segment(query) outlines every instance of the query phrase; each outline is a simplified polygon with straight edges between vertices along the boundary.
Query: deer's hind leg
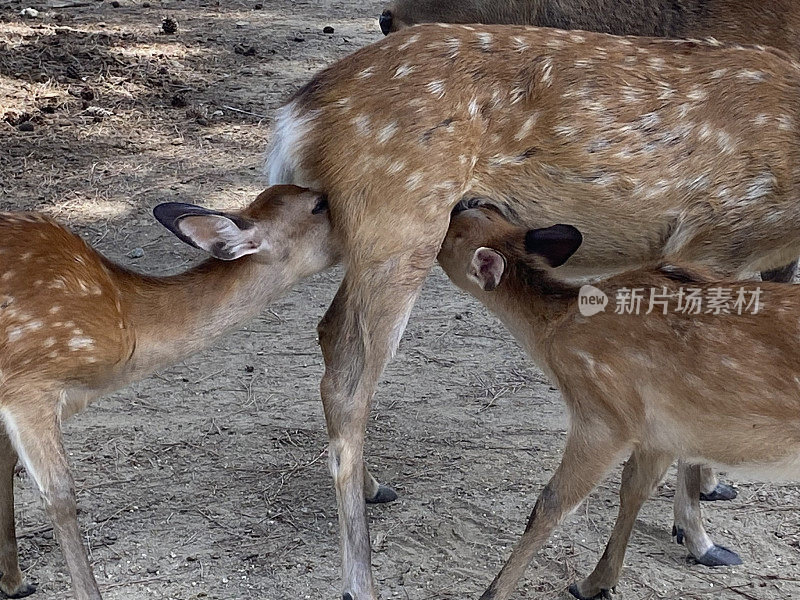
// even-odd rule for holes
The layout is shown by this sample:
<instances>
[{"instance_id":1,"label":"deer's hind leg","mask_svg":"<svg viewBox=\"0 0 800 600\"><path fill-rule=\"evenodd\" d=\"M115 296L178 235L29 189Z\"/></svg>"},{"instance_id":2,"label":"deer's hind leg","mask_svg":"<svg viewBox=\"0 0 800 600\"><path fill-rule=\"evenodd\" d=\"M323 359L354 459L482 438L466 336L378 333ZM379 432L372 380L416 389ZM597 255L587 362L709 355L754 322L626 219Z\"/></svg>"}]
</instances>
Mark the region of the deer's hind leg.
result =
<instances>
[{"instance_id":1,"label":"deer's hind leg","mask_svg":"<svg viewBox=\"0 0 800 600\"><path fill-rule=\"evenodd\" d=\"M0 580L0 590L7 598L23 598L36 591L36 585L26 582L20 568L15 526L14 493L14 473L17 460L17 455L8 437L4 431L0 431L0 572L2 576Z\"/></svg>"},{"instance_id":2,"label":"deer's hind leg","mask_svg":"<svg viewBox=\"0 0 800 600\"><path fill-rule=\"evenodd\" d=\"M403 217L383 214L375 226L365 226L350 234L347 272L337 294L318 328L326 369L320 387L329 437L329 465L336 489L339 515L344 584L342 592L342 600L372 600L376 598L370 567L370 541L364 503L366 474L363 465L363 447L371 402L383 369L397 346L421 286L435 260L448 223L447 211L431 220L414 220L415 214L406 215L412 222L403 223ZM386 222L392 222L396 226L387 230Z\"/></svg>"},{"instance_id":3,"label":"deer's hind leg","mask_svg":"<svg viewBox=\"0 0 800 600\"><path fill-rule=\"evenodd\" d=\"M674 505L675 527L675 534L679 543L684 544L691 554L699 563L710 567L717 566L738 565L742 562L740 557L730 549L714 544L706 532L702 522L701 510L699 501L703 484L707 479L707 472L711 469L705 466L685 463L681 461L679 465L676 491Z\"/></svg>"},{"instance_id":4,"label":"deer's hind leg","mask_svg":"<svg viewBox=\"0 0 800 600\"><path fill-rule=\"evenodd\" d=\"M77 600L102 600L100 593L91 568L78 524L74 484L62 442L58 412L59 400L57 394L52 398L46 397L23 406L6 406L0 409L0 415L12 445L43 497L46 511L51 520L71 578L74 594Z\"/></svg>"}]
</instances>

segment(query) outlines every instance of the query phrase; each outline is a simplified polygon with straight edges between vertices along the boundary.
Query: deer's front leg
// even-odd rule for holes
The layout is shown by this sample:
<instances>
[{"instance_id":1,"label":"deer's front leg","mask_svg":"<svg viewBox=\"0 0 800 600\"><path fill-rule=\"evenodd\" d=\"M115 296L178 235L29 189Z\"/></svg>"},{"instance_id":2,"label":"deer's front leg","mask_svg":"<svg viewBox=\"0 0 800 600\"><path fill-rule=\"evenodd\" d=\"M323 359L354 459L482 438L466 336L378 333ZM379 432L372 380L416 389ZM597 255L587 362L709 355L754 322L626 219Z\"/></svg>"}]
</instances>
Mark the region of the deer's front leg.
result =
<instances>
[{"instance_id":1,"label":"deer's front leg","mask_svg":"<svg viewBox=\"0 0 800 600\"><path fill-rule=\"evenodd\" d=\"M588 496L618 459L627 442L621 435L616 435L601 423L578 423L573 422L561 463L537 500L524 533L513 549L510 557L501 571L481 598L481 600L505 600L510 597L528 565L547 540L555 527Z\"/></svg>"}]
</instances>

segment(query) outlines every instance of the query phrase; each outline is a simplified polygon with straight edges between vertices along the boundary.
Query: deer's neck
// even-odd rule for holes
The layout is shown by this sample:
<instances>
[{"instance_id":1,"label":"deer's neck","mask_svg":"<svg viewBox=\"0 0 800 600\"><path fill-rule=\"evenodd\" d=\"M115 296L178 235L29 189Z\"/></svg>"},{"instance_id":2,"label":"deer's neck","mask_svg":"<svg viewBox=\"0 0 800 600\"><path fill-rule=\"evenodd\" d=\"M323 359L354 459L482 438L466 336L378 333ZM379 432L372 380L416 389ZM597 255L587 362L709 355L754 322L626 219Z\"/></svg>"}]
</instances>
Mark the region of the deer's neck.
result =
<instances>
[{"instance_id":1,"label":"deer's neck","mask_svg":"<svg viewBox=\"0 0 800 600\"><path fill-rule=\"evenodd\" d=\"M569 285L548 283L544 289L517 281L509 281L496 291L487 293L485 301L511 332L517 341L539 367L549 375L553 376L548 363L554 333L562 321L574 312L578 305L578 288Z\"/></svg>"},{"instance_id":2,"label":"deer's neck","mask_svg":"<svg viewBox=\"0 0 800 600\"><path fill-rule=\"evenodd\" d=\"M227 262L211 259L181 274L168 277L148 277L127 273L122 274L120 284L123 291L123 309L134 332L136 345L131 361L129 380L135 380L161 367L177 362L210 345L222 335L259 314L264 307L293 283L282 266L265 267L248 258L235 261Z\"/></svg>"}]
</instances>

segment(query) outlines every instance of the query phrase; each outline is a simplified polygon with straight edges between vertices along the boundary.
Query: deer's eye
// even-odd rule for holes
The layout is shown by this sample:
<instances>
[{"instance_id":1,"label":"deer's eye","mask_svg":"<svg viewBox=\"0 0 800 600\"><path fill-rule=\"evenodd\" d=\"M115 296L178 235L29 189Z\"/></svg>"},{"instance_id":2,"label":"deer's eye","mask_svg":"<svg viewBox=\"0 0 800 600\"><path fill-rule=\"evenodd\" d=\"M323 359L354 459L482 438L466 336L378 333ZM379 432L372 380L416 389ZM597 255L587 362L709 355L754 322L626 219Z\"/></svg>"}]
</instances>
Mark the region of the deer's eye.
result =
<instances>
[{"instance_id":1,"label":"deer's eye","mask_svg":"<svg viewBox=\"0 0 800 600\"><path fill-rule=\"evenodd\" d=\"M319 200L313 209L311 214L319 214L329 209L329 205L326 197L322 196Z\"/></svg>"}]
</instances>

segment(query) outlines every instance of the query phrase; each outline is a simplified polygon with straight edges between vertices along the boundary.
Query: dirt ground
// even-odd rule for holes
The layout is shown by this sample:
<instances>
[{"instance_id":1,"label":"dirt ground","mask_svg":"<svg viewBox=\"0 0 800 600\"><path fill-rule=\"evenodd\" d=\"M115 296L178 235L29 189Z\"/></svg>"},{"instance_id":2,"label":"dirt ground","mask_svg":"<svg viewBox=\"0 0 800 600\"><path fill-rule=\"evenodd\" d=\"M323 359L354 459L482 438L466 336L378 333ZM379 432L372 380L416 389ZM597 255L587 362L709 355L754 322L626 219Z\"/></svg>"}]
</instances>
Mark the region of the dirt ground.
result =
<instances>
[{"instance_id":1,"label":"dirt ground","mask_svg":"<svg viewBox=\"0 0 800 600\"><path fill-rule=\"evenodd\" d=\"M0 210L42 209L74 228L108 255L129 266L154 273L175 272L199 257L160 228L151 216L152 206L163 200L196 201L215 208L237 207L253 198L263 184L259 171L274 109L318 68L379 38L379 1L163 0L0 0ZM325 460L326 439L317 388L322 368L314 327L334 294L341 272L331 271L304 283L241 331L202 354L101 401L66 425L65 435L77 483L81 519L97 576L106 600L157 599L339 598L339 564L335 499ZM476 598L494 577L524 525L536 495L557 465L565 436L563 408L558 394L525 358L498 322L436 272L430 279L376 398L367 451L373 471L402 495L395 504L369 508L379 597L409 600ZM800 597L800 487L739 483L740 498L732 503L703 507L714 539L741 552L745 566L713 570L693 564L670 538L673 472L638 521L617 596L629 599L670 598L779 599ZM516 598L567 598L566 585L592 570L616 516L618 470L557 532L530 570ZM17 487L22 558L43 599L70 598L63 559L30 481L22 474ZM162 33L162 18L178 21L175 34ZM19 16L29 6L41 11L34 19Z\"/></svg>"}]
</instances>

